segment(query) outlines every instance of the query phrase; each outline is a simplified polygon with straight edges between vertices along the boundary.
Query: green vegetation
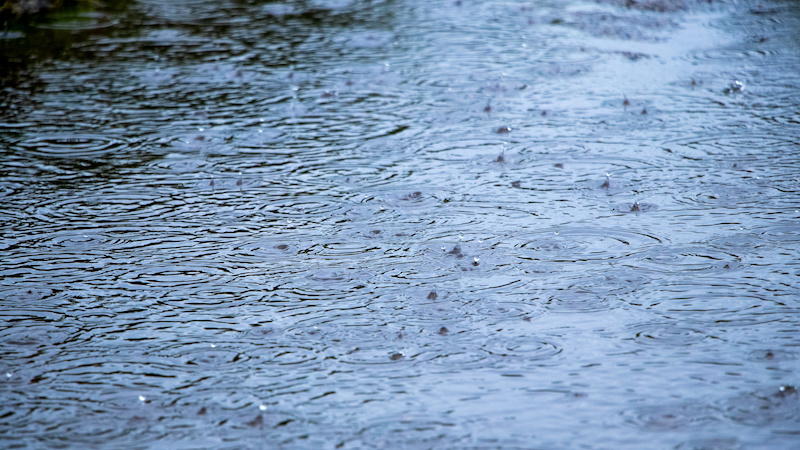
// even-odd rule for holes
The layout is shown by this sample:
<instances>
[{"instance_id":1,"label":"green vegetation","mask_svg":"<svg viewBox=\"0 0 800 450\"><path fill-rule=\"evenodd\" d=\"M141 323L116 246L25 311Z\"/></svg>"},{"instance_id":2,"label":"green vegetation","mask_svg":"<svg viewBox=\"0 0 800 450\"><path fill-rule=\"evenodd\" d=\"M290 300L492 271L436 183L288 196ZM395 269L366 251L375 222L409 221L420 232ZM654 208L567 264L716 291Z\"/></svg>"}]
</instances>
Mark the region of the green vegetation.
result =
<instances>
[{"instance_id":1,"label":"green vegetation","mask_svg":"<svg viewBox=\"0 0 800 450\"><path fill-rule=\"evenodd\" d=\"M0 21L3 23L5 30L17 23L28 23L39 19L51 12L57 11L66 8L72 8L91 9L102 5L98 0L0 0L3 4L0 7Z\"/></svg>"}]
</instances>

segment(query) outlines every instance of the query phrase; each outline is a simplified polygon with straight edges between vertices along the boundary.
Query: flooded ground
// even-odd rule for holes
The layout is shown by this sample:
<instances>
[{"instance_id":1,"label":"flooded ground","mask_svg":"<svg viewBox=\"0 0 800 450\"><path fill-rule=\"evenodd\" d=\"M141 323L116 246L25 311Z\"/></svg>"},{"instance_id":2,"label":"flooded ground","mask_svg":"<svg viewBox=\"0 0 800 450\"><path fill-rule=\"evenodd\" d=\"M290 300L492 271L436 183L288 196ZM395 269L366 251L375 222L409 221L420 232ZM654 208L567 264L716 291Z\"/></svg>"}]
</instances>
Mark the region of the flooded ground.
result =
<instances>
[{"instance_id":1,"label":"flooded ground","mask_svg":"<svg viewBox=\"0 0 800 450\"><path fill-rule=\"evenodd\" d=\"M0 446L7 448L561 448L794 449L800 444L800 257L800 4L790 1L639 1L314 0L279 3L207 0L138 0L111 9L65 13L35 27L4 32L0 130Z\"/></svg>"}]
</instances>

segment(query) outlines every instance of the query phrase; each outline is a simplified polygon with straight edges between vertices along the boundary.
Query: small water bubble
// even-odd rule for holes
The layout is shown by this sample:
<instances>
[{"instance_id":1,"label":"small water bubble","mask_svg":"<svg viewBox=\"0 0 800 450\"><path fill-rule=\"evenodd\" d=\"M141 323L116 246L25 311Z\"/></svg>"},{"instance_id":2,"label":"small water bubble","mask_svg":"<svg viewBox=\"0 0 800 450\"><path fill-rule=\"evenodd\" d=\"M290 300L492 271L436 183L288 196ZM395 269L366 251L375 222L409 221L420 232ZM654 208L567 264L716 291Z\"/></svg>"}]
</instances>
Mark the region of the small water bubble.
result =
<instances>
[{"instance_id":1,"label":"small water bubble","mask_svg":"<svg viewBox=\"0 0 800 450\"><path fill-rule=\"evenodd\" d=\"M204 128L202 127L198 127L198 130L201 132L205 131L204 130Z\"/></svg>"},{"instance_id":2,"label":"small water bubble","mask_svg":"<svg viewBox=\"0 0 800 450\"><path fill-rule=\"evenodd\" d=\"M11 378L13 375L11 373L7 373L5 374L7 378Z\"/></svg>"},{"instance_id":3,"label":"small water bubble","mask_svg":"<svg viewBox=\"0 0 800 450\"><path fill-rule=\"evenodd\" d=\"M216 348L216 344L212 344L214 343L210 344L211 349L212 348Z\"/></svg>"},{"instance_id":4,"label":"small water bubble","mask_svg":"<svg viewBox=\"0 0 800 450\"><path fill-rule=\"evenodd\" d=\"M743 92L745 88L743 83L741 81L735 80L728 86L728 87L724 89L724 93L728 94L735 93L739 93Z\"/></svg>"},{"instance_id":5,"label":"small water bubble","mask_svg":"<svg viewBox=\"0 0 800 450\"><path fill-rule=\"evenodd\" d=\"M259 404L259 410L261 411L265 411L267 410L267 406L265 404L261 404L260 406Z\"/></svg>"},{"instance_id":6,"label":"small water bubble","mask_svg":"<svg viewBox=\"0 0 800 450\"><path fill-rule=\"evenodd\" d=\"M263 129L259 128L258 131L258 133L263 133Z\"/></svg>"},{"instance_id":7,"label":"small water bubble","mask_svg":"<svg viewBox=\"0 0 800 450\"><path fill-rule=\"evenodd\" d=\"M287 224L291 224L292 223L292 219L287 219Z\"/></svg>"},{"instance_id":8,"label":"small water bubble","mask_svg":"<svg viewBox=\"0 0 800 450\"><path fill-rule=\"evenodd\" d=\"M146 397L142 395L139 395L138 398L140 402L146 402Z\"/></svg>"},{"instance_id":9,"label":"small water bubble","mask_svg":"<svg viewBox=\"0 0 800 450\"><path fill-rule=\"evenodd\" d=\"M459 240L463 240L465 236L463 234L459 234Z\"/></svg>"},{"instance_id":10,"label":"small water bubble","mask_svg":"<svg viewBox=\"0 0 800 450\"><path fill-rule=\"evenodd\" d=\"M557 236L557 234L558 236L560 232L559 231L555 231L554 234L555 235Z\"/></svg>"}]
</instances>

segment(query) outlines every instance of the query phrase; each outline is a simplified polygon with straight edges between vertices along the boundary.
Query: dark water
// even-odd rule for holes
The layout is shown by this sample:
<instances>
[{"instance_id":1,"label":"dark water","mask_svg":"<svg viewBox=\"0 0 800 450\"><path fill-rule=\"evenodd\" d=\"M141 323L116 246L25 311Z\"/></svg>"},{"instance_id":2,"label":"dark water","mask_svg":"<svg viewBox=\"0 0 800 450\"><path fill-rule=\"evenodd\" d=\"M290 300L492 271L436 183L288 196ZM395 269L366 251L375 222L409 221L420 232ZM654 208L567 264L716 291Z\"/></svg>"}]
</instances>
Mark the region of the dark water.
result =
<instances>
[{"instance_id":1,"label":"dark water","mask_svg":"<svg viewBox=\"0 0 800 450\"><path fill-rule=\"evenodd\" d=\"M298 1L142 0L56 18L37 27L3 33L3 85L0 106L0 446L7 448L569 448L790 449L800 447L800 118L800 5L790 1L496 1Z\"/></svg>"}]
</instances>

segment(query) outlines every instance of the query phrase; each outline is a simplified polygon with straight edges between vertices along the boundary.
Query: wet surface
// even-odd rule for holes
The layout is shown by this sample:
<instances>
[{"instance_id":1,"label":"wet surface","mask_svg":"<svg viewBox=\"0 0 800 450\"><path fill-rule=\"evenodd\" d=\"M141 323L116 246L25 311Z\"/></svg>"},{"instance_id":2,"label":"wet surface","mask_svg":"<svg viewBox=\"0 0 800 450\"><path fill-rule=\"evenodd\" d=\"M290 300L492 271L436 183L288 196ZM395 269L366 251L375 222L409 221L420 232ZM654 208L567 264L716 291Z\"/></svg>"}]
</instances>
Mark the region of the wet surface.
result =
<instances>
[{"instance_id":1,"label":"wet surface","mask_svg":"<svg viewBox=\"0 0 800 450\"><path fill-rule=\"evenodd\" d=\"M800 438L800 287L800 111L800 8L794 2L664 1L533 2L475 1L299 1L287 3L141 0L114 9L64 14L38 26L3 34L0 156L0 442L3 447L408 448L451 447L632 448L796 448Z\"/></svg>"}]
</instances>

